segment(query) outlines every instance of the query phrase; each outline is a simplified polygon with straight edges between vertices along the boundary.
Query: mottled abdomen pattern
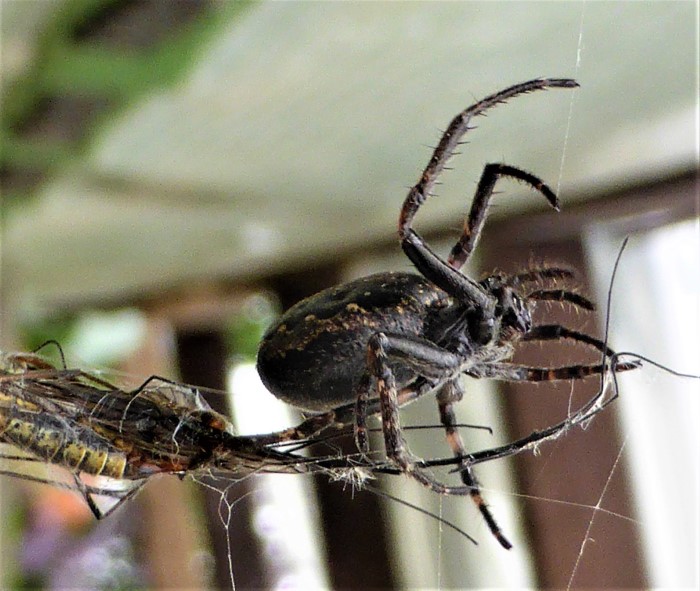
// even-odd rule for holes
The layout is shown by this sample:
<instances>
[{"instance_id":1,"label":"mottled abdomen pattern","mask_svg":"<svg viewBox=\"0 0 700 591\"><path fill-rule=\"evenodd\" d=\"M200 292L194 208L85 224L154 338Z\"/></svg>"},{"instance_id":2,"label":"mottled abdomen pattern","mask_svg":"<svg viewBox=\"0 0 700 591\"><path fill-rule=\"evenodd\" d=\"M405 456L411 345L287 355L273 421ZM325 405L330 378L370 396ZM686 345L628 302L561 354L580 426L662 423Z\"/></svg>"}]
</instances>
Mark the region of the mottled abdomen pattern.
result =
<instances>
[{"instance_id":1,"label":"mottled abdomen pattern","mask_svg":"<svg viewBox=\"0 0 700 591\"><path fill-rule=\"evenodd\" d=\"M264 384L275 396L297 407L312 411L322 411L355 401L357 394L357 386L366 367L366 348L371 336L379 332L425 338L427 332L426 319L448 303L448 296L420 276L408 273L381 273L322 291L298 303L267 331L259 349L257 367ZM414 375L398 364L394 369L398 384L407 383Z\"/></svg>"}]
</instances>

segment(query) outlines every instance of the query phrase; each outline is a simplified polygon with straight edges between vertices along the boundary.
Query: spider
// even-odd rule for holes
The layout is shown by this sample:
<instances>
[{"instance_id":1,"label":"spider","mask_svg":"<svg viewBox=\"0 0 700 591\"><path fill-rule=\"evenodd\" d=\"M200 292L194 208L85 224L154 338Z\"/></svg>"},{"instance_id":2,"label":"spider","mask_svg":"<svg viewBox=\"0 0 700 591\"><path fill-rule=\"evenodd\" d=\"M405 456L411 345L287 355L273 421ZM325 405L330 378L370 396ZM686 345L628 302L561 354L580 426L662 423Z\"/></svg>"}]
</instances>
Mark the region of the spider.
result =
<instances>
[{"instance_id":1,"label":"spider","mask_svg":"<svg viewBox=\"0 0 700 591\"><path fill-rule=\"evenodd\" d=\"M493 163L485 165L462 233L446 260L434 253L412 226L418 210L429 197L437 179L474 118L504 101L529 92L551 88L577 88L575 79L534 79L492 94L459 113L448 126L417 184L408 192L399 215L398 231L401 247L420 274L397 272L376 274L322 291L292 306L265 334L258 351L257 368L264 385L279 398L314 415L301 428L289 430L285 437L302 439L329 426L353 421L356 445L363 455L369 452L366 421L369 414L380 413L386 456L401 471L437 493L470 495L497 541L507 550L512 547L485 502L457 427L453 405L464 397L461 376L533 382L574 379L603 374L613 365L616 372L635 368L637 363L621 363L604 342L560 325L533 325L532 312L538 301L554 301L589 310L595 309L591 301L574 292L551 284L574 276L570 270L548 265L511 275L494 274L478 282L460 272L476 246L497 181L503 177L516 179L542 194L554 209L560 209L555 193L535 175L510 165ZM462 486L448 486L436 480L411 453L402 434L398 408L428 392L435 392L440 417L450 449L458 460ZM560 367L526 367L510 362L517 342L563 340L578 341L603 353L603 363Z\"/></svg>"},{"instance_id":2,"label":"spider","mask_svg":"<svg viewBox=\"0 0 700 591\"><path fill-rule=\"evenodd\" d=\"M460 113L449 126L417 185L410 190L399 215L399 231L402 247L421 274L381 273L321 292L292 307L264 336L258 354L258 370L265 385L280 398L314 414L296 427L264 435L236 436L228 420L210 409L196 389L153 375L134 391L126 391L98 377L66 366L59 344L63 367L58 369L34 353L0 355L0 442L19 448L25 455L0 455L5 460L21 462L49 462L65 468L73 477L73 486L8 469L0 473L80 491L98 519L106 516L137 492L152 475L165 472L183 476L214 472L236 476L256 472L347 474L359 468L370 473L405 473L439 494L470 495L495 537L506 549L511 547L486 505L473 472L474 464L517 453L587 420L607 404L599 395L560 423L499 448L467 455L457 425L453 405L463 397L461 375L533 382L604 375L639 367L637 361L623 362L602 341L559 325L533 325L531 311L538 301L554 301L593 310L592 302L572 291L540 284L573 277L570 271L557 267L542 267L507 276L496 274L476 282L460 272L475 246L484 223L488 203L498 179L504 175L527 183L558 208L556 195L534 175L508 165L490 164L485 167L463 232L446 261L433 253L411 226L414 218L473 117L509 98L534 90L577 87L575 80L539 79L516 85L488 97ZM455 459L425 461L413 457L401 432L399 407L429 392L436 392L440 417ZM601 351L602 363L553 368L525 367L510 362L517 341L574 340ZM352 423L359 454L303 457L283 447L295 441L302 447L324 439L316 436L326 430L343 430ZM381 413L387 462L368 459L367 416ZM463 486L448 486L432 478L429 467L456 463ZM105 513L94 503L93 495L111 497L117 503ZM83 483L83 473L111 481L104 488Z\"/></svg>"}]
</instances>

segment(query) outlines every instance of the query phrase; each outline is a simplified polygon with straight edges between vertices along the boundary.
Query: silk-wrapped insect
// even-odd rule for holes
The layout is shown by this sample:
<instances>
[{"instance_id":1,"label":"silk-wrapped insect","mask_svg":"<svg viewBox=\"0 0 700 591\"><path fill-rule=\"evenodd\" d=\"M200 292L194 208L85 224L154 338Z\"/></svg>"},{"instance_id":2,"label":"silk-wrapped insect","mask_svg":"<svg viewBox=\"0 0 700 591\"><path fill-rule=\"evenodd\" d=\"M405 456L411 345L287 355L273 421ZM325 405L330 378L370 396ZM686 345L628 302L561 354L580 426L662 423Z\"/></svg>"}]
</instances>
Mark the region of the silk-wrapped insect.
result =
<instances>
[{"instance_id":1,"label":"silk-wrapped insect","mask_svg":"<svg viewBox=\"0 0 700 591\"><path fill-rule=\"evenodd\" d=\"M162 473L189 475L208 473L226 474L238 477L256 472L285 473L339 472L364 468L370 471L388 468L387 464L331 454L322 457L304 456L276 447L286 442L304 443L314 431L314 420L307 421L298 429L258 436L237 436L229 419L212 409L196 388L153 376L133 391L122 389L104 379L81 370L55 367L39 355L32 353L14 353L0 356L0 441L18 449L23 455L3 455L4 459L19 462L46 462L63 468L72 476L73 486L41 477L4 470L0 473L76 489L81 492L96 517L103 518L139 490L149 477ZM117 501L108 511L102 511L94 501L94 495L111 497ZM82 479L85 475L97 478L103 485L86 484Z\"/></svg>"}]
</instances>

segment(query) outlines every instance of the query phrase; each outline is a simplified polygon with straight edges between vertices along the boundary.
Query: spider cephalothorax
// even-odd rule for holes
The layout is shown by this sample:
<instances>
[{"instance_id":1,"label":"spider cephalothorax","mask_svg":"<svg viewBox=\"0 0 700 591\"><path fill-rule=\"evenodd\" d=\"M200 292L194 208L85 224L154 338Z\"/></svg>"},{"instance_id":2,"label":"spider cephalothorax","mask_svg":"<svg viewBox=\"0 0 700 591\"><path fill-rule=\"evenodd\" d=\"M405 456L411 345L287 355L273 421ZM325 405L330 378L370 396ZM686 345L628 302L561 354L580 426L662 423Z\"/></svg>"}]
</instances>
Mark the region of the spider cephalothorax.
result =
<instances>
[{"instance_id":1,"label":"spider cephalothorax","mask_svg":"<svg viewBox=\"0 0 700 591\"><path fill-rule=\"evenodd\" d=\"M399 236L402 248L419 273L380 273L320 292L292 307L269 329L260 345L257 368L264 383L276 396L303 409L320 412L307 426L314 430L341 420L341 408L354 407L355 436L359 449L367 454L366 416L369 411L381 413L386 453L399 469L440 494L470 494L493 533L504 547L510 547L484 502L457 429L453 405L463 397L462 375L531 382L580 378L605 372L605 363L549 368L523 366L510 362L516 342L570 339L591 346L609 357L614 354L601 341L558 325L533 325L531 310L540 300L559 301L590 310L592 303L570 290L546 283L571 277L569 270L545 266L513 275L493 275L478 283L460 270L473 251L485 220L489 201L499 177L510 177L527 185L544 196L553 208L558 209L557 196L537 176L505 164L488 164L483 172L462 234L446 260L432 251L411 225L420 206L430 197L433 186L474 117L496 105L521 94L549 88L576 88L576 81L568 79L536 79L505 89L486 98L457 115L449 125L418 183L408 193L399 216ZM403 404L431 391L436 393L440 417L453 453L459 458L462 486L446 486L417 465L401 433L398 408ZM618 362L617 371L633 367Z\"/></svg>"},{"instance_id":2,"label":"spider cephalothorax","mask_svg":"<svg viewBox=\"0 0 700 591\"><path fill-rule=\"evenodd\" d=\"M495 302L493 313L489 316L479 315L481 320L471 335L475 343L482 345L490 343L501 344L511 341L518 333L523 334L528 332L532 326L531 308L533 304L528 305L527 301L517 293L516 289L506 281L504 277L497 275L493 275L480 282L484 290L494 298Z\"/></svg>"}]
</instances>

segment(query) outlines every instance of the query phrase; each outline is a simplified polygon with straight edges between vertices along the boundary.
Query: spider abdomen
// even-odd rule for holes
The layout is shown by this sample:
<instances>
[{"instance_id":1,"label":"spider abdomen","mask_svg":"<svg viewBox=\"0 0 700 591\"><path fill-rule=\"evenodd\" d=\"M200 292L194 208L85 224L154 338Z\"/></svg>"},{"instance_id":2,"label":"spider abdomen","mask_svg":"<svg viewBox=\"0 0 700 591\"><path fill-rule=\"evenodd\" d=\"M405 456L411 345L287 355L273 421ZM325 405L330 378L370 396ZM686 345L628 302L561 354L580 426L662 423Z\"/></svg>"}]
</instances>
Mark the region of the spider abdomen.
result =
<instances>
[{"instance_id":1,"label":"spider abdomen","mask_svg":"<svg viewBox=\"0 0 700 591\"><path fill-rule=\"evenodd\" d=\"M450 304L450 297L423 277L408 273L380 273L322 291L300 302L288 310L265 334L258 352L257 369L265 386L277 397L304 410L321 411L355 401L357 394L357 386L366 367L367 344L371 336L380 332L388 334L429 338L428 330L434 313ZM415 376L401 364L393 364L397 384L405 383Z\"/></svg>"}]
</instances>

